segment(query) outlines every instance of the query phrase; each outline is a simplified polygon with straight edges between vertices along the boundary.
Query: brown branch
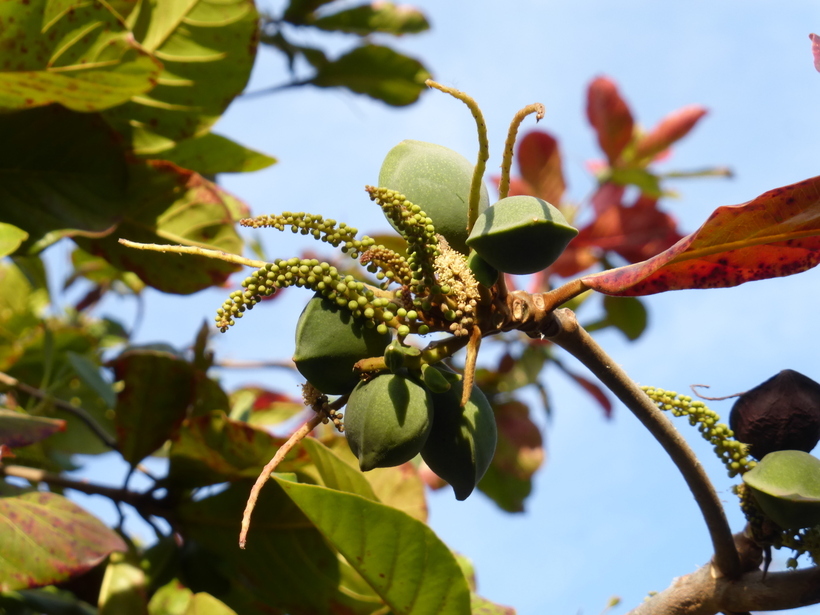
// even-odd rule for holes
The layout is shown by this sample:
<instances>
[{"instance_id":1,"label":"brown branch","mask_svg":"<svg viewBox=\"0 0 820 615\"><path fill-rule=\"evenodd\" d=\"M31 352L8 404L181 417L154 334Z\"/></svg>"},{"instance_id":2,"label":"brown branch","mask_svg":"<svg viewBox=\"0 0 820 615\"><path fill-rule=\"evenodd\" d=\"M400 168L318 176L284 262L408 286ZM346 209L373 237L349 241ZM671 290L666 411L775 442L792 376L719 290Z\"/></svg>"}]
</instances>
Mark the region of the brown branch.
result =
<instances>
[{"instance_id":1,"label":"brown branch","mask_svg":"<svg viewBox=\"0 0 820 615\"><path fill-rule=\"evenodd\" d=\"M72 405L62 400L55 398L48 393L40 389L30 386L3 372L0 372L0 382L41 400L52 403L56 407L68 412L83 421L83 422L106 446L118 452L119 448L116 439L106 432L95 420L90 413L81 407Z\"/></svg>"},{"instance_id":2,"label":"brown branch","mask_svg":"<svg viewBox=\"0 0 820 615\"><path fill-rule=\"evenodd\" d=\"M745 534L738 534L734 537L741 552L743 575L733 579L715 574L712 564L704 566L692 574L677 578L669 588L653 596L631 611L628 615L715 615L719 613L746 613L752 611L786 610L820 603L820 567L766 574L758 569L760 548L752 544Z\"/></svg>"},{"instance_id":3,"label":"brown branch","mask_svg":"<svg viewBox=\"0 0 820 615\"><path fill-rule=\"evenodd\" d=\"M701 465L685 440L675 428L669 418L664 415L651 400L603 350L579 324L574 313L566 308L554 311L551 326L542 327L541 333L574 356L599 378L601 382L625 404L660 443L679 469L699 506L709 531L715 553L714 562L721 575L735 579L740 573L740 561L724 510L713 486Z\"/></svg>"}]
</instances>

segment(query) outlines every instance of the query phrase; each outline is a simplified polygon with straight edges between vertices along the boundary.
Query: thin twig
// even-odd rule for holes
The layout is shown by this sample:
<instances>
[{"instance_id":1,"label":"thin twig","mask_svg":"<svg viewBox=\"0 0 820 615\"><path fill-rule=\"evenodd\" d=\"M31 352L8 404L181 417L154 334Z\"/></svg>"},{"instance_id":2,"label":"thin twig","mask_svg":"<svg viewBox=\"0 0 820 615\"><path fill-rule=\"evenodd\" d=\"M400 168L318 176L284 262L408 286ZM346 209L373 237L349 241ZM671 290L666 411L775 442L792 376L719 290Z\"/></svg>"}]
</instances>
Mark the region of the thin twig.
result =
<instances>
[{"instance_id":1,"label":"thin twig","mask_svg":"<svg viewBox=\"0 0 820 615\"><path fill-rule=\"evenodd\" d=\"M719 573L731 579L740 575L740 560L725 513L713 485L686 441L675 428L670 420L656 406L652 401L605 352L578 323L574 313L567 309L560 309L553 312L553 331L544 331L550 340L570 353L595 374L636 416L665 449L682 474L700 509L709 531L715 553L714 561Z\"/></svg>"},{"instance_id":2,"label":"thin twig","mask_svg":"<svg viewBox=\"0 0 820 615\"><path fill-rule=\"evenodd\" d=\"M479 214L478 209L484 173L486 169L486 163L489 158L489 143L487 135L487 129L483 114L475 100L463 92L428 79L424 84L448 94L461 101L468 106L476 122L479 142L479 151L471 182L469 201L467 233L471 231Z\"/></svg>"},{"instance_id":3,"label":"thin twig","mask_svg":"<svg viewBox=\"0 0 820 615\"><path fill-rule=\"evenodd\" d=\"M251 516L262 488L269 479L271 474L295 445L308 435L312 430L320 424L325 417L321 414L317 414L299 428L280 448L258 476L249 496L244 510L239 541L240 548L245 549Z\"/></svg>"},{"instance_id":4,"label":"thin twig","mask_svg":"<svg viewBox=\"0 0 820 615\"><path fill-rule=\"evenodd\" d=\"M540 121L544 117L545 111L544 105L540 103L535 103L525 107L517 112L510 125L505 143L501 169L501 175L499 185L499 199L503 199L507 197L509 192L511 167L514 153L514 147L520 125L527 116L536 112L536 122Z\"/></svg>"},{"instance_id":5,"label":"thin twig","mask_svg":"<svg viewBox=\"0 0 820 615\"><path fill-rule=\"evenodd\" d=\"M242 265L256 268L260 268L266 265L266 261L250 259L234 254L193 246L187 246L167 244L152 244L133 242L126 239L120 238L119 243L127 247L140 250L153 251L164 253L170 252L172 253L202 256L212 259L220 260L234 264Z\"/></svg>"},{"instance_id":6,"label":"thin twig","mask_svg":"<svg viewBox=\"0 0 820 615\"><path fill-rule=\"evenodd\" d=\"M690 388L697 397L701 399L712 401L720 401L733 398L742 396L746 392L737 393L730 395L719 397L711 397L705 396L698 392L697 388L710 388L710 385L700 384L691 384Z\"/></svg>"},{"instance_id":7,"label":"thin twig","mask_svg":"<svg viewBox=\"0 0 820 615\"><path fill-rule=\"evenodd\" d=\"M5 384L34 397L51 403L56 407L70 413L83 421L90 430L107 446L113 450L118 451L119 449L117 441L100 426L88 411L78 406L74 406L62 400L55 398L47 392L24 383L13 377L3 372L0 372L0 383Z\"/></svg>"},{"instance_id":8,"label":"thin twig","mask_svg":"<svg viewBox=\"0 0 820 615\"><path fill-rule=\"evenodd\" d=\"M477 325L472 328L467 347L467 353L465 363L464 371L462 395L460 403L460 407L465 407L470 398L475 378L476 365L478 353L481 341L481 330Z\"/></svg>"}]
</instances>

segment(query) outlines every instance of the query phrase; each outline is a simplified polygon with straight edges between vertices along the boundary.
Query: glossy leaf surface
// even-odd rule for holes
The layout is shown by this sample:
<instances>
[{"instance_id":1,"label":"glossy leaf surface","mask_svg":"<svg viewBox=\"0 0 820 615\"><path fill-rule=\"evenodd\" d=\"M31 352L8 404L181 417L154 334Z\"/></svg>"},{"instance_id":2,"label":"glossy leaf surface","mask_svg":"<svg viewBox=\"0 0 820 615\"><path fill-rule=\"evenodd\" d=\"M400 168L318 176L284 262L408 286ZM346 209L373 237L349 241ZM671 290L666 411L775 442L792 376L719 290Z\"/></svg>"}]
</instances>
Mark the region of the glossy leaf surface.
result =
<instances>
[{"instance_id":1,"label":"glossy leaf surface","mask_svg":"<svg viewBox=\"0 0 820 615\"><path fill-rule=\"evenodd\" d=\"M123 551L127 547L120 537L96 518L62 496L48 492L24 491L0 482L0 592L57 583L89 570L98 564L112 551Z\"/></svg>"},{"instance_id":2,"label":"glossy leaf surface","mask_svg":"<svg viewBox=\"0 0 820 615\"><path fill-rule=\"evenodd\" d=\"M276 478L277 482L287 495L334 546L397 614L424 613L461 614L469 610L469 590L464 576L453 555L427 526L399 511L356 495L334 491L322 487L295 483Z\"/></svg>"},{"instance_id":3,"label":"glossy leaf surface","mask_svg":"<svg viewBox=\"0 0 820 615\"><path fill-rule=\"evenodd\" d=\"M794 529L814 526L820 524L820 460L805 452L788 450L769 453L754 468L743 475L743 479L747 486L752 488L755 498L763 511L784 529Z\"/></svg>"},{"instance_id":4,"label":"glossy leaf surface","mask_svg":"<svg viewBox=\"0 0 820 615\"><path fill-rule=\"evenodd\" d=\"M598 291L611 295L637 296L682 289L731 287L745 282L800 273L820 263L820 176L770 191L742 205L719 207L699 230L681 240L669 249L646 261L581 278L585 284Z\"/></svg>"}]
</instances>

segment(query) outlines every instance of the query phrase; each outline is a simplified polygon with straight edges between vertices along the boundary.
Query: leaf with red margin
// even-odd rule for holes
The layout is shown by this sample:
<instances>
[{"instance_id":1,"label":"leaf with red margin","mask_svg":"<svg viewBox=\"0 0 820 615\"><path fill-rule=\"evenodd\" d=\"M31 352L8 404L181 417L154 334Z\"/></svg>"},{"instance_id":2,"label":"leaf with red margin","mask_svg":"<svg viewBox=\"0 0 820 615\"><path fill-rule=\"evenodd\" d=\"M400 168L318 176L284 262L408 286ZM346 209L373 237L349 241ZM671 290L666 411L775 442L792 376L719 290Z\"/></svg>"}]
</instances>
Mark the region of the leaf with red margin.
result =
<instances>
[{"instance_id":1,"label":"leaf with red margin","mask_svg":"<svg viewBox=\"0 0 820 615\"><path fill-rule=\"evenodd\" d=\"M29 415L25 413L0 408L0 444L7 445L11 447L23 447L45 439L58 431L65 431L67 421L60 419L56 419Z\"/></svg>"},{"instance_id":2,"label":"leaf with red margin","mask_svg":"<svg viewBox=\"0 0 820 615\"><path fill-rule=\"evenodd\" d=\"M598 77L589 85L587 100L587 117L597 134L600 147L606 154L610 164L614 164L624 149L632 139L634 123L631 113L626 103L619 94L616 84L606 77Z\"/></svg>"},{"instance_id":3,"label":"leaf with red margin","mask_svg":"<svg viewBox=\"0 0 820 615\"><path fill-rule=\"evenodd\" d=\"M820 72L820 36L812 33L808 36L812 42L812 51L814 59L814 65L817 71Z\"/></svg>"},{"instance_id":4,"label":"leaf with red margin","mask_svg":"<svg viewBox=\"0 0 820 615\"><path fill-rule=\"evenodd\" d=\"M651 159L665 151L674 143L684 137L707 112L707 109L697 105L688 105L668 115L654 128L638 140L635 151L635 159Z\"/></svg>"},{"instance_id":5,"label":"leaf with red margin","mask_svg":"<svg viewBox=\"0 0 820 615\"><path fill-rule=\"evenodd\" d=\"M0 482L0 584L0 592L54 584L84 573L97 565L112 551L124 551L128 549L122 538L96 518L62 496L48 492L26 491Z\"/></svg>"},{"instance_id":6,"label":"leaf with red margin","mask_svg":"<svg viewBox=\"0 0 820 615\"><path fill-rule=\"evenodd\" d=\"M626 296L640 296L681 289L730 287L751 281L795 274L820 264L820 176L803 181L769 191L744 204L719 207L699 230L681 240L669 249L646 261L584 277L582 281L591 288L607 294Z\"/></svg>"},{"instance_id":7,"label":"leaf with red margin","mask_svg":"<svg viewBox=\"0 0 820 615\"><path fill-rule=\"evenodd\" d=\"M529 184L534 190L531 194L543 199L552 204L559 205L562 199L566 186L562 171L561 157L557 140L548 133L541 131L530 131L519 141L517 156L518 164L523 180Z\"/></svg>"}]
</instances>

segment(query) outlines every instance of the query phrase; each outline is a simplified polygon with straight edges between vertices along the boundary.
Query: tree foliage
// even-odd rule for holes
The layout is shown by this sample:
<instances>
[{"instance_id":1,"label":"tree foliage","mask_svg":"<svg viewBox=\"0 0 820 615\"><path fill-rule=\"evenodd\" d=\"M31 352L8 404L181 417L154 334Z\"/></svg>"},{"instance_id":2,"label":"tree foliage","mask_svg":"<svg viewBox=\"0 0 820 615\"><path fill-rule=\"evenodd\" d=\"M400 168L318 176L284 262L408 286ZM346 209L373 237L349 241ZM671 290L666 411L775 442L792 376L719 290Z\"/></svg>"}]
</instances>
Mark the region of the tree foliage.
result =
<instances>
[{"instance_id":1,"label":"tree foliage","mask_svg":"<svg viewBox=\"0 0 820 615\"><path fill-rule=\"evenodd\" d=\"M805 453L764 459L755 470L743 444L702 403L658 389L640 390L615 368L586 332L612 327L636 341L646 327L647 309L637 297L682 288L708 289L798 273L820 263L820 177L771 190L746 203L718 208L699 230L687 235L659 205L669 176L725 176L726 168L660 175L653 165L694 128L706 111L693 105L672 113L649 132L641 132L614 81L601 76L590 84L586 108L605 160L591 165L598 183L586 214L566 197L558 138L535 129L517 141L518 177L511 177L511 157L497 179L502 196L540 197L562 217L542 220L544 228L578 226L578 235L554 263L534 275L526 292L504 271L469 295L470 261L439 238L424 206L383 187L367 188L399 234L373 240L316 212L250 217L250 207L217 185L217 173L258 171L276 160L210 131L247 83L259 41L286 55L292 80L272 88L342 87L396 106L417 101L430 74L419 61L371 41L371 34L411 35L429 28L425 15L411 7L377 3L342 8L332 1L291 0L280 15L259 16L252 1L31 2L0 5L0 130L6 146L0 156L0 257L0 424L0 608L10 613L127 613L174 614L283 613L511 613L479 596L471 564L446 546L428 527L425 489L445 486L435 456L363 472L338 429L348 392L328 397L308 385L304 401L255 387L226 391L210 372L215 360L206 326L187 349L133 346L120 322L92 315L92 308L109 291L138 295L147 287L181 295L224 284L245 264L258 268L217 312L223 331L283 286L307 286L343 314L395 339L354 364L364 387L388 371L418 387L431 404L468 408L478 394L494 416L492 450L483 463L480 413L454 426L471 482L458 496L476 486L505 511L522 511L544 448L520 390L534 386L547 399L542 373L548 363L566 372L610 414L612 393L638 415L678 464L704 513L715 547L716 577L750 584L747 595L710 593L703 574L638 608L660 613L692 587L707 612L742 611L762 585L758 570L763 550L783 546L816 562L820 552L815 459ZM745 474L737 489L750 525L746 537L732 539L714 490L684 443L660 413L664 410L689 419L714 446L731 475ZM70 479L78 454L95 455L115 450L137 473L151 454L168 457L168 472L143 493ZM238 221L248 226L290 228L341 249L329 262L299 257L268 262L244 258ZM101 495L135 510L157 530L157 541L146 549L62 496L65 489ZM42 251L59 240L73 241L71 284L83 278L92 288L73 309L52 313ZM774 574L786 608L818 601L794 590L818 581L815 569ZM305 31L343 33L355 44L337 57L299 41ZM479 164L463 199L468 231L477 216L486 147L481 140ZM594 299L590 289L601 294L604 316L581 326L569 310ZM581 358L605 387L566 370L557 348ZM496 364L476 363L481 339L504 348ZM236 546L250 492L256 498L245 550ZM306 424L294 437L270 435L296 416ZM480 112L466 96L433 83L471 105L481 131ZM466 365L451 362L452 355L467 346ZM511 155L522 113L513 124L508 144ZM276 467L253 482L271 457ZM136 250L119 239L154 246ZM426 334L443 334L424 348ZM818 67L817 36L811 38Z\"/></svg>"}]
</instances>

